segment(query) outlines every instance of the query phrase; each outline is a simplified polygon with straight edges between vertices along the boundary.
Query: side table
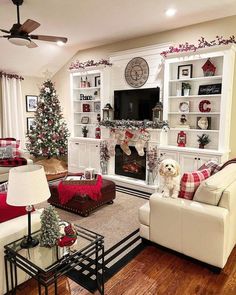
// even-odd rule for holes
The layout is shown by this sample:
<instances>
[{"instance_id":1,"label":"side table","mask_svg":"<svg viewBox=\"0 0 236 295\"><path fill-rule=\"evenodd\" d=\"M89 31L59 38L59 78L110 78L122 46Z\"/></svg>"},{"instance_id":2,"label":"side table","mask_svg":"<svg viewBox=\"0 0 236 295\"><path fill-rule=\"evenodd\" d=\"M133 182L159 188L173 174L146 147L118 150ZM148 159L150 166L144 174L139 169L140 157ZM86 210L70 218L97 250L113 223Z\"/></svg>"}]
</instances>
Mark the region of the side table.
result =
<instances>
[{"instance_id":1,"label":"side table","mask_svg":"<svg viewBox=\"0 0 236 295\"><path fill-rule=\"evenodd\" d=\"M104 295L104 279L103 275L104 269L104 237L96 233L82 227L75 225L78 235L76 243L69 248L66 249L55 246L51 248L40 247L39 245L33 248L27 249L21 249L20 244L23 238L15 241L5 246L5 268L6 278L7 294L15 294L17 286L17 268L19 268L38 281L38 294L42 295L42 285L45 289L45 295L48 295L48 286L54 283L55 293L57 295L58 286L57 285L58 278L66 274L77 267L81 267L84 260L88 260L95 265L94 274L96 277L97 288L102 295ZM34 236L39 236L40 230L32 234Z\"/></svg>"}]
</instances>

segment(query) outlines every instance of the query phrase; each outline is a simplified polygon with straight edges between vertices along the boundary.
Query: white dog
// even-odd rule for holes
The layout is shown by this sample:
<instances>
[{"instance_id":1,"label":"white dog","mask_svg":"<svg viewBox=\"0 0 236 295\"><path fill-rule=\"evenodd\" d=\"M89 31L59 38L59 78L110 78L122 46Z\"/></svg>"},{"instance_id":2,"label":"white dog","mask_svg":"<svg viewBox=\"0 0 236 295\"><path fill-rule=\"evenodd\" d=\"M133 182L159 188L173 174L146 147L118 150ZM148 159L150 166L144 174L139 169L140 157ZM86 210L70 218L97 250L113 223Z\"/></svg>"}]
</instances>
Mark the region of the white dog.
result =
<instances>
[{"instance_id":1,"label":"white dog","mask_svg":"<svg viewBox=\"0 0 236 295\"><path fill-rule=\"evenodd\" d=\"M163 194L163 197L168 197L177 198L180 188L180 167L178 163L174 160L170 159L166 159L161 162L159 169L160 181L160 190Z\"/></svg>"}]
</instances>

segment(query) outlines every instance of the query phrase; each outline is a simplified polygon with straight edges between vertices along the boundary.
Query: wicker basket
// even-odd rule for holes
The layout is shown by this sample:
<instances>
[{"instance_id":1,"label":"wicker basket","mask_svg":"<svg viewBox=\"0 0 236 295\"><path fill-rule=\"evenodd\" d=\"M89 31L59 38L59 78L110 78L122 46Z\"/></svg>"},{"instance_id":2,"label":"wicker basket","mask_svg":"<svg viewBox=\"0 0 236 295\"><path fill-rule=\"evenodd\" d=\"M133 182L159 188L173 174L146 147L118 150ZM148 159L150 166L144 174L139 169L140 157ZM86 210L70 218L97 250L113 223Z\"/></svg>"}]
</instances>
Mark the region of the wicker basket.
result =
<instances>
[{"instance_id":1,"label":"wicker basket","mask_svg":"<svg viewBox=\"0 0 236 295\"><path fill-rule=\"evenodd\" d=\"M91 180L92 179L84 179L78 180L80 179L72 180L74 179L67 180L67 177L74 177L71 175L66 175L64 179L62 181L63 184L66 185L95 185L97 182L97 175L95 175L95 178ZM75 175L75 177L79 177L77 176Z\"/></svg>"}]
</instances>

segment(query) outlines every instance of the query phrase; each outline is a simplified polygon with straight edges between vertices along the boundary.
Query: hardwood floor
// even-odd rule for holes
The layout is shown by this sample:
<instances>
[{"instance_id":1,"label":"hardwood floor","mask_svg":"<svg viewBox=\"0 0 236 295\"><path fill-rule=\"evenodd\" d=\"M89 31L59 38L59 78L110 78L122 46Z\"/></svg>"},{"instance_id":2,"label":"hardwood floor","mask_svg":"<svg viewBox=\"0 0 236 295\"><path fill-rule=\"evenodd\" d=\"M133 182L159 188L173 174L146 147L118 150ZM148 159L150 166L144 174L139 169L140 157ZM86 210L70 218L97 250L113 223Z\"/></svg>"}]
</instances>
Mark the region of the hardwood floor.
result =
<instances>
[{"instance_id":1,"label":"hardwood floor","mask_svg":"<svg viewBox=\"0 0 236 295\"><path fill-rule=\"evenodd\" d=\"M227 295L236 295L236 249L235 247L223 271L219 274L214 273L205 265L178 254L170 252L164 249L152 246L148 246L128 264L105 284L105 294L108 295L163 295L191 295L195 294L200 295L216 295L220 294ZM59 290L58 295L89 295L90 293L72 281L66 278L62 278L59 282ZM37 286L34 280L30 281L22 285L16 295L37 295ZM50 295L54 294L53 288L50 288ZM95 294L99 294L97 291Z\"/></svg>"}]
</instances>

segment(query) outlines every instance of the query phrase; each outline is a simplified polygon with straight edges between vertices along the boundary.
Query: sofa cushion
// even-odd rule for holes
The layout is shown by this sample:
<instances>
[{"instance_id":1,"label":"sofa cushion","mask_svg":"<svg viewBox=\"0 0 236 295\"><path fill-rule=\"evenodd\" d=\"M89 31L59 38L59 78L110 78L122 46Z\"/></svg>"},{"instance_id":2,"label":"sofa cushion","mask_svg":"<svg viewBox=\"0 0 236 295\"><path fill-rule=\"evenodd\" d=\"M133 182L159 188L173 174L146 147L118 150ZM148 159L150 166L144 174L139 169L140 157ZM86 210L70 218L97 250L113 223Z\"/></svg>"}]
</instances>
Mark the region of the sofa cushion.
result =
<instances>
[{"instance_id":1,"label":"sofa cushion","mask_svg":"<svg viewBox=\"0 0 236 295\"><path fill-rule=\"evenodd\" d=\"M201 166L198 170L209 169L211 170L211 175L212 175L218 172L219 171L220 171L222 164L219 164L217 161L217 160L212 159L208 161Z\"/></svg>"},{"instance_id":2,"label":"sofa cushion","mask_svg":"<svg viewBox=\"0 0 236 295\"><path fill-rule=\"evenodd\" d=\"M20 155L19 148L20 144L20 140L10 139L12 138L9 138L5 139L0 139L0 147L4 147L11 146L12 148L13 157L19 157Z\"/></svg>"},{"instance_id":3,"label":"sofa cushion","mask_svg":"<svg viewBox=\"0 0 236 295\"><path fill-rule=\"evenodd\" d=\"M27 159L19 157L14 157L16 158L6 159L0 159L0 166L3 167L15 167L25 165L27 165Z\"/></svg>"},{"instance_id":4,"label":"sofa cushion","mask_svg":"<svg viewBox=\"0 0 236 295\"><path fill-rule=\"evenodd\" d=\"M211 170L209 169L204 169L200 171L188 172L184 173L181 179L180 185L180 189L179 196L181 198L192 200L195 192L203 180L208 178L211 174Z\"/></svg>"},{"instance_id":5,"label":"sofa cushion","mask_svg":"<svg viewBox=\"0 0 236 295\"><path fill-rule=\"evenodd\" d=\"M225 189L230 185L236 180L236 164L231 164L227 166L224 169L213 175L201 183L196 192L193 199L196 201L208 204L214 205L218 205L218 204Z\"/></svg>"},{"instance_id":6,"label":"sofa cushion","mask_svg":"<svg viewBox=\"0 0 236 295\"><path fill-rule=\"evenodd\" d=\"M145 225L149 226L149 224L150 208L149 201L144 204L144 205L139 208L139 219L140 223Z\"/></svg>"},{"instance_id":7,"label":"sofa cushion","mask_svg":"<svg viewBox=\"0 0 236 295\"><path fill-rule=\"evenodd\" d=\"M7 221L16 217L22 216L23 215L27 213L25 207L26 206L19 207L8 205L6 202L7 193L1 192L0 195L0 223Z\"/></svg>"}]
</instances>

